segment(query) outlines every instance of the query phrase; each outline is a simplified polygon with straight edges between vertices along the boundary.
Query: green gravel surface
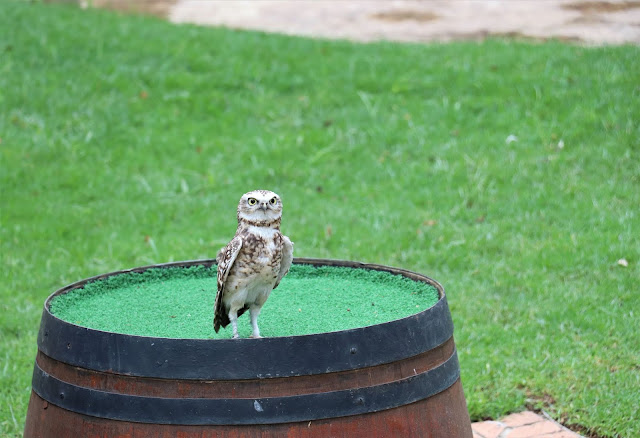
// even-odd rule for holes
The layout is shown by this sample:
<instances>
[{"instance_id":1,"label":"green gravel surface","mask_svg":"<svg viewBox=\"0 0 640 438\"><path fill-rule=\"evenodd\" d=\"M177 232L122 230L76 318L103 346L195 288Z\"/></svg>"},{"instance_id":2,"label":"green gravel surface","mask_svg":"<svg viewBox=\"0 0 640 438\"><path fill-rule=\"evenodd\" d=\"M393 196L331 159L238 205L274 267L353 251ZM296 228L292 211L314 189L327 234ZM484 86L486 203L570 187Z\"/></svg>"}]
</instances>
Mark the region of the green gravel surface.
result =
<instances>
[{"instance_id":1,"label":"green gravel surface","mask_svg":"<svg viewBox=\"0 0 640 438\"><path fill-rule=\"evenodd\" d=\"M76 289L52 299L50 309L56 317L78 325L105 331L143 336L177 338L231 338L230 326L215 334L212 327L213 309L216 287L216 267L193 266L191 267L153 268L140 273L119 274L89 283L80 289ZM350 329L391 321L411 315L430 307L438 301L438 291L431 285L381 271L338 267L315 267L307 265L293 265L289 273L269 298L262 311L259 321L262 335L268 337L301 335ZM248 337L251 333L248 315L239 319L240 337Z\"/></svg>"}]
</instances>

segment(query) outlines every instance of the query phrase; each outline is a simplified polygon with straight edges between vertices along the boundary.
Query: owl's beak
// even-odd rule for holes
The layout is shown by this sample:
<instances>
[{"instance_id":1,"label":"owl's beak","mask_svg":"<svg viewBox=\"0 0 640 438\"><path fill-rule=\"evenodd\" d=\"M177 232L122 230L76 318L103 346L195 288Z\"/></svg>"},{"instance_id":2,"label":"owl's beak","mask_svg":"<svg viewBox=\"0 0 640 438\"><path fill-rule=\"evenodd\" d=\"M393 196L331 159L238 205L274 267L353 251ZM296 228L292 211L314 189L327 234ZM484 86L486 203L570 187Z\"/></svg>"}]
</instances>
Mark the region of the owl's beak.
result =
<instances>
[{"instance_id":1,"label":"owl's beak","mask_svg":"<svg viewBox=\"0 0 640 438\"><path fill-rule=\"evenodd\" d=\"M260 208L262 210L266 212L266 211L268 207L266 203L261 203Z\"/></svg>"}]
</instances>

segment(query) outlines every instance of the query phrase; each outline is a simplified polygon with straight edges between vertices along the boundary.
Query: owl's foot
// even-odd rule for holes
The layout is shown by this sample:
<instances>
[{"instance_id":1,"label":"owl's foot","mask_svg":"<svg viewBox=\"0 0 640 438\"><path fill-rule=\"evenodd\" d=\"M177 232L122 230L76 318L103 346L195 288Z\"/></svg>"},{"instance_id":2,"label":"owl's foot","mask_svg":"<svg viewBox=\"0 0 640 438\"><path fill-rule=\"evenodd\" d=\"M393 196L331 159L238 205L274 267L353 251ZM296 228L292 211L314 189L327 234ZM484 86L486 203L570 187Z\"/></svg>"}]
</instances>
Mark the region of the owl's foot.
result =
<instances>
[{"instance_id":1,"label":"owl's foot","mask_svg":"<svg viewBox=\"0 0 640 438\"><path fill-rule=\"evenodd\" d=\"M260 332L257 321L261 308L257 305L253 304L250 308L250 318L251 322L252 332L251 338L261 338L260 333Z\"/></svg>"},{"instance_id":2,"label":"owl's foot","mask_svg":"<svg viewBox=\"0 0 640 438\"><path fill-rule=\"evenodd\" d=\"M229 314L229 319L232 327L233 339L237 339L238 338L237 317L237 310L230 310L228 316Z\"/></svg>"}]
</instances>

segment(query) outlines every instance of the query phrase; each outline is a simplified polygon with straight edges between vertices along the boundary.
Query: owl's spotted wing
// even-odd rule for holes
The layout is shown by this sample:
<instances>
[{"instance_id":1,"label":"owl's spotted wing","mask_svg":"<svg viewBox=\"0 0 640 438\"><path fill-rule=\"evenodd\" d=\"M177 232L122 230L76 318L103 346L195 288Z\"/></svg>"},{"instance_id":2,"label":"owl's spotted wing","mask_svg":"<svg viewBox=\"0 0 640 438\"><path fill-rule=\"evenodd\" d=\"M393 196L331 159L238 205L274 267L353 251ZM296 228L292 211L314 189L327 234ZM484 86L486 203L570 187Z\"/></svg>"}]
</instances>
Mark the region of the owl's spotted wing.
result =
<instances>
[{"instance_id":1,"label":"owl's spotted wing","mask_svg":"<svg viewBox=\"0 0 640 438\"><path fill-rule=\"evenodd\" d=\"M220 326L225 327L229 324L229 318L224 308L222 300L224 292L224 286L230 271L242 247L242 238L237 235L220 251L217 257L218 266L217 273L217 292L215 300L214 321L214 329L216 333L219 331Z\"/></svg>"},{"instance_id":2,"label":"owl's spotted wing","mask_svg":"<svg viewBox=\"0 0 640 438\"><path fill-rule=\"evenodd\" d=\"M292 263L293 257L293 243L288 237L283 235L282 238L283 242L282 255L279 274L277 278L276 282L273 288L276 289L283 277L287 274Z\"/></svg>"}]
</instances>

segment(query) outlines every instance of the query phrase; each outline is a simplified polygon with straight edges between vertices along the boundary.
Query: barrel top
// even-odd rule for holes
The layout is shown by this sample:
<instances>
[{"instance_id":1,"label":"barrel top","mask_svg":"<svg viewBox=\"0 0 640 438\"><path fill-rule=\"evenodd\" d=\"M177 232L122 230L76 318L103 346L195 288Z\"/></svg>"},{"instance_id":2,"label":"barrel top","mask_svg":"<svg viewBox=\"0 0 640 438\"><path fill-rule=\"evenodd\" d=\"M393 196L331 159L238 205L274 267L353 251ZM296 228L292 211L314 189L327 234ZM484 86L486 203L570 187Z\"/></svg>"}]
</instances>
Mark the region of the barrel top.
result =
<instances>
[{"instance_id":1,"label":"barrel top","mask_svg":"<svg viewBox=\"0 0 640 438\"><path fill-rule=\"evenodd\" d=\"M434 306L407 317L379 324L347 330L306 335L252 339L177 339L139 336L107 332L79 326L57 318L49 310L51 300L56 296L81 287L89 282L128 272L141 272L150 268L202 266L212 266L216 260L199 260L148 266L104 274L71 284L53 293L45 302L38 339L38 347L44 354L62 362L88 369L145 377L192 379L198 380L274 378L335 372L389 363L419 354L439 346L453 335L453 326L443 287L433 279L417 273L387 266L335 260L296 258L293 263L320 266L336 266L384 271L430 284L438 290L440 299Z\"/></svg>"}]
</instances>

